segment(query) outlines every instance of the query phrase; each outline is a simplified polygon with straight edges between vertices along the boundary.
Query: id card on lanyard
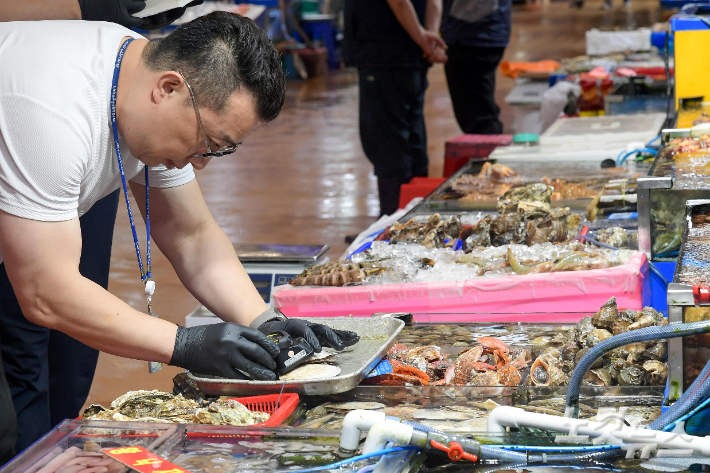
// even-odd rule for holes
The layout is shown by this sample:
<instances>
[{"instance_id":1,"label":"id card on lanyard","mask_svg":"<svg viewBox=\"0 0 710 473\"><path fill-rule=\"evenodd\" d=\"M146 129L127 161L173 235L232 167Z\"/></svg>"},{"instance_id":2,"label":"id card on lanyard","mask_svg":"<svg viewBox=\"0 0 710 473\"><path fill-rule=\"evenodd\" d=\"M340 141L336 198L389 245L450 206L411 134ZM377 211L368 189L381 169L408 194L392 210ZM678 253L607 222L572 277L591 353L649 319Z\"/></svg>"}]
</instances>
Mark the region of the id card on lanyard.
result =
<instances>
[{"instance_id":1,"label":"id card on lanyard","mask_svg":"<svg viewBox=\"0 0 710 473\"><path fill-rule=\"evenodd\" d=\"M118 53L113 74L110 105L111 121L113 135L116 153L128 214L133 236L136 253L140 270L141 281L143 282L147 299L148 314L157 318L157 314L153 313L152 308L152 296L155 290L155 282L151 280L150 222L149 203L149 179L148 166L143 167L145 171L146 229L147 234L146 249L146 254L147 272L144 268L133 216L128 195L127 185L122 161L118 135L116 111L116 103L118 80L123 57L128 46L134 39L129 37L121 46ZM154 362L149 362L149 373L151 374L163 368L162 363Z\"/></svg>"}]
</instances>

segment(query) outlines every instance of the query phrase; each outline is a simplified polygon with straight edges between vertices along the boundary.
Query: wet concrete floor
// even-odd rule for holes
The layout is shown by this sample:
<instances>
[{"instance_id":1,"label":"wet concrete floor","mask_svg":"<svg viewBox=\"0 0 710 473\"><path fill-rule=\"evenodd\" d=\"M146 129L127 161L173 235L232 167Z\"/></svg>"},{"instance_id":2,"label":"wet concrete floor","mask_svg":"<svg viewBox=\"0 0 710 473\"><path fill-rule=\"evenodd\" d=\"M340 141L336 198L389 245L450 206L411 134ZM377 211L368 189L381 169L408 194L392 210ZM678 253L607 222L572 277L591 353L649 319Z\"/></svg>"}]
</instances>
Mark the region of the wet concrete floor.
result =
<instances>
[{"instance_id":1,"label":"wet concrete floor","mask_svg":"<svg viewBox=\"0 0 710 473\"><path fill-rule=\"evenodd\" d=\"M328 77L289 82L286 106L277 120L254 133L233 156L214 159L206 169L197 173L198 180L212 213L234 243L329 244L332 248L328 255L335 260L345 249L344 235L359 233L374 221L379 213L375 178L360 146L357 116L357 75L353 70L332 72ZM591 28L619 28L649 26L659 17L658 0L633 0L629 8L616 0L613 9L601 11L601 0L588 0L583 10L570 9L566 2L514 6L513 33L505 58L512 61L558 59L585 54L584 32ZM172 391L172 377L181 370L168 366L155 375L148 375L147 363L101 354L88 402L106 405L129 390L156 389ZM461 133L453 115L442 65L430 69L425 109L430 161L429 176L442 176L445 141ZM115 230L109 291L144 312L145 304L126 209L121 204ZM161 317L180 324L199 304L182 285L167 260L153 245L153 275L157 285L153 308ZM504 99L514 85L511 79L499 77L497 95L507 133L524 131L526 111L506 105ZM139 230L144 236L144 226L139 222Z\"/></svg>"}]
</instances>

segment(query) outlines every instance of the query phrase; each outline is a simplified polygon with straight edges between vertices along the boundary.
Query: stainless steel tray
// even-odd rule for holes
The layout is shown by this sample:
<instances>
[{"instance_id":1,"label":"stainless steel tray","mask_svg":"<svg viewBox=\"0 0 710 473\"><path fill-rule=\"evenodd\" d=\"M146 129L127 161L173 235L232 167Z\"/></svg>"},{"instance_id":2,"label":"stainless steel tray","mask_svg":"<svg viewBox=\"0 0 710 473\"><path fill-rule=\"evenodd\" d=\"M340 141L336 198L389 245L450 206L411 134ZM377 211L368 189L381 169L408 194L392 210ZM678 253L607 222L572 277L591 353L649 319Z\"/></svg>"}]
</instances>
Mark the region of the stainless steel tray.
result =
<instances>
[{"instance_id":1,"label":"stainless steel tray","mask_svg":"<svg viewBox=\"0 0 710 473\"><path fill-rule=\"evenodd\" d=\"M370 318L356 317L318 317L314 318L303 318L303 320L325 324L335 329L354 331L360 335L360 342L335 355L332 364L341 368L341 374L333 378L312 380L272 381L239 380L211 377L202 377L188 372L188 377L194 380L200 390L209 395L222 395L247 396L278 393L282 391L293 392L303 395L325 395L339 393L354 389L379 362L394 342L396 337L405 325L403 321L388 317L374 317Z\"/></svg>"}]
</instances>

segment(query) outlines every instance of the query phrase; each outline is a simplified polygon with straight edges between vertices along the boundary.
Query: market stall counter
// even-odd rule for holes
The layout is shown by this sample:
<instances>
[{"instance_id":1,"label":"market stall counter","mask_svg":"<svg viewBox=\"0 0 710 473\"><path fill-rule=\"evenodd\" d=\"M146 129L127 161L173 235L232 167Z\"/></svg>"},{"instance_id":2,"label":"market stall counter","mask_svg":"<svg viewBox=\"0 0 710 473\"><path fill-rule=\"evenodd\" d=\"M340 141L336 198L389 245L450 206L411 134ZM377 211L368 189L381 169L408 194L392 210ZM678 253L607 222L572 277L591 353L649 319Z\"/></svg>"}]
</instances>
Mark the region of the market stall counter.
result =
<instances>
[{"instance_id":1,"label":"market stall counter","mask_svg":"<svg viewBox=\"0 0 710 473\"><path fill-rule=\"evenodd\" d=\"M593 314L610 296L616 296L623 307L637 309L650 304L648 263L644 254L635 252L623 265L608 268L570 272L546 273L480 278L456 281L312 288L281 286L274 294L274 305L289 316L330 317L344 314L365 317L377 312L412 312L418 322L444 321L449 322L577 322L585 315Z\"/></svg>"}]
</instances>

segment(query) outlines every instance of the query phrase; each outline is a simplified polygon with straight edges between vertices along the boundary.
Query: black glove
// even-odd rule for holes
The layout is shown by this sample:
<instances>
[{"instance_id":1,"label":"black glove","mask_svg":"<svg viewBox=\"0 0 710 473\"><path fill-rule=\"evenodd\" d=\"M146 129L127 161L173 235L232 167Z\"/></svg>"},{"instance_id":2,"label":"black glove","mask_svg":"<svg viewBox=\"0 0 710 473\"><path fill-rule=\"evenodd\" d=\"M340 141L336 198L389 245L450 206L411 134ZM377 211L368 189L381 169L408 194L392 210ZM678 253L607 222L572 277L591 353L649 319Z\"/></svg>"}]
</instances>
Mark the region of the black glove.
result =
<instances>
[{"instance_id":1,"label":"black glove","mask_svg":"<svg viewBox=\"0 0 710 473\"><path fill-rule=\"evenodd\" d=\"M154 30L163 28L171 24L185 13L186 9L203 3L203 0L195 0L183 7L177 8L165 11L158 14L147 17L143 19L144 21L140 24L139 28L146 30Z\"/></svg>"},{"instance_id":2,"label":"black glove","mask_svg":"<svg viewBox=\"0 0 710 473\"><path fill-rule=\"evenodd\" d=\"M283 331L294 337L302 337L313 347L316 352L321 352L323 346L327 346L340 351L347 347L355 344L359 341L359 337L356 333L349 331L336 330L322 324L317 324L295 319L288 319L284 320L276 320L268 321L259 326L258 330L267 335L277 332Z\"/></svg>"},{"instance_id":3,"label":"black glove","mask_svg":"<svg viewBox=\"0 0 710 473\"><path fill-rule=\"evenodd\" d=\"M139 27L145 20L142 18L136 18L131 15L139 12L145 8L146 4L145 0L78 0L82 15L82 20L97 21L104 21L117 23L128 28L133 27Z\"/></svg>"},{"instance_id":4,"label":"black glove","mask_svg":"<svg viewBox=\"0 0 710 473\"><path fill-rule=\"evenodd\" d=\"M178 366L189 370L194 373L204 374L230 378L244 379L240 371L247 373L253 378L259 380L273 380L278 379L273 371L276 367L274 359L279 353L278 345L260 332L234 323L220 323L186 328L179 325L170 365Z\"/></svg>"}]
</instances>

